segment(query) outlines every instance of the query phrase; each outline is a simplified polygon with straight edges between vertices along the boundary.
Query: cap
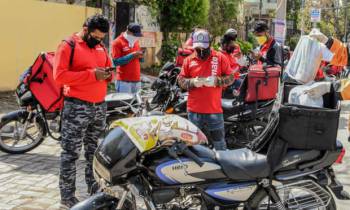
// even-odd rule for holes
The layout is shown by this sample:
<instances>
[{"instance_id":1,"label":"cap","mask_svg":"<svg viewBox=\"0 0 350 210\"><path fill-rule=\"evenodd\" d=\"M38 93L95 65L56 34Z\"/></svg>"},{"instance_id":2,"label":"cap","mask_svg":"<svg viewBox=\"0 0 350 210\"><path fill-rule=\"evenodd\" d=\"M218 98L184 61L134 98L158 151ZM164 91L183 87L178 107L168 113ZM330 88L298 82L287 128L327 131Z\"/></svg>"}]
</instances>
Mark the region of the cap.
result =
<instances>
[{"instance_id":1,"label":"cap","mask_svg":"<svg viewBox=\"0 0 350 210\"><path fill-rule=\"evenodd\" d=\"M193 48L208 48L210 44L210 37L208 32L204 30L199 30L195 32L194 33L192 37L193 41Z\"/></svg>"},{"instance_id":2,"label":"cap","mask_svg":"<svg viewBox=\"0 0 350 210\"><path fill-rule=\"evenodd\" d=\"M138 37L142 37L143 36L141 32L142 26L140 24L134 23L130 23L127 28L127 30L133 33L134 35L134 36Z\"/></svg>"}]
</instances>

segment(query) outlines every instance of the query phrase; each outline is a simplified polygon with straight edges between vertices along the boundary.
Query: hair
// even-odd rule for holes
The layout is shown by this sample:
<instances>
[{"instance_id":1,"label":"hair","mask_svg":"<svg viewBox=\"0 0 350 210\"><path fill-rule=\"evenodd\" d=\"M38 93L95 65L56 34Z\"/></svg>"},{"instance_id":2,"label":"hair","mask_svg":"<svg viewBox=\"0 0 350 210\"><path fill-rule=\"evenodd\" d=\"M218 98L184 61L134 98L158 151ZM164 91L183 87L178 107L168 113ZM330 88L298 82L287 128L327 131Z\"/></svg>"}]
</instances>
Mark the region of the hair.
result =
<instances>
[{"instance_id":1,"label":"hair","mask_svg":"<svg viewBox=\"0 0 350 210\"><path fill-rule=\"evenodd\" d=\"M261 32L267 32L269 29L267 23L263 21L260 21L256 22L256 23L254 27L254 32L260 33Z\"/></svg>"},{"instance_id":2,"label":"hair","mask_svg":"<svg viewBox=\"0 0 350 210\"><path fill-rule=\"evenodd\" d=\"M96 29L104 33L108 33L109 31L109 23L108 19L104 16L100 14L96 14L88 18L87 19L84 24L83 27L87 27L89 32L92 32L96 30Z\"/></svg>"}]
</instances>

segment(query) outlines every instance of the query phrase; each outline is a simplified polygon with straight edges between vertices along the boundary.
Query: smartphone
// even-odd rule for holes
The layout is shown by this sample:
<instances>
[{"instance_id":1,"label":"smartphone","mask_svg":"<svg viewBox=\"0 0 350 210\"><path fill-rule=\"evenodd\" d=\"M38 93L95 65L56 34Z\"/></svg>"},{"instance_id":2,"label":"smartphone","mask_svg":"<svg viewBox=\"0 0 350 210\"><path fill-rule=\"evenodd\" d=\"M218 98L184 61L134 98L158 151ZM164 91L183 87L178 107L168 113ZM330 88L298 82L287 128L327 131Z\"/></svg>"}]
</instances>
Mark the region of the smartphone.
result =
<instances>
[{"instance_id":1,"label":"smartphone","mask_svg":"<svg viewBox=\"0 0 350 210\"><path fill-rule=\"evenodd\" d=\"M116 68L114 67L109 67L104 70L107 72L111 72L116 71Z\"/></svg>"}]
</instances>

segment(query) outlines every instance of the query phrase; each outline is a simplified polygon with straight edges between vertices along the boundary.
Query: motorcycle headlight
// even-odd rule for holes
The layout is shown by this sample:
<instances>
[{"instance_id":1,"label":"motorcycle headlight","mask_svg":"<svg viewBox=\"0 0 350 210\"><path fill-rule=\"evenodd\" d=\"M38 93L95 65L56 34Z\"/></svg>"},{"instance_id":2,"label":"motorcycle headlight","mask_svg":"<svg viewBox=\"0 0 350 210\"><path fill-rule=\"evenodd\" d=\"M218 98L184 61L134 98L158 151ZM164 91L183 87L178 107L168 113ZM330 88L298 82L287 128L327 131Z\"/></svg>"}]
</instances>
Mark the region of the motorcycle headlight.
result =
<instances>
[{"instance_id":1,"label":"motorcycle headlight","mask_svg":"<svg viewBox=\"0 0 350 210\"><path fill-rule=\"evenodd\" d=\"M109 170L107 169L94 157L93 162L93 172L95 180L99 183L99 180L102 178L108 182L110 182L112 181L111 176L111 174Z\"/></svg>"}]
</instances>

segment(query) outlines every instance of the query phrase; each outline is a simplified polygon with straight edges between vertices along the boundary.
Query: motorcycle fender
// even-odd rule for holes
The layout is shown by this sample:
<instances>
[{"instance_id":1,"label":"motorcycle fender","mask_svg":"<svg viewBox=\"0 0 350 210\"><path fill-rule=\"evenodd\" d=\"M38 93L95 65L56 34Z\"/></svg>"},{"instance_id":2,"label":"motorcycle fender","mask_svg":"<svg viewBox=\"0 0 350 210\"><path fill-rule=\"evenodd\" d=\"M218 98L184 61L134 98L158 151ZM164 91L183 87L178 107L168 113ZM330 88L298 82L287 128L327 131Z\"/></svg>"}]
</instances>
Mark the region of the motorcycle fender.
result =
<instances>
[{"instance_id":1,"label":"motorcycle fender","mask_svg":"<svg viewBox=\"0 0 350 210\"><path fill-rule=\"evenodd\" d=\"M15 110L17 111L13 111L2 116L0 122L2 124L7 123L9 121L17 119L23 119L27 118L28 114L29 113L25 110Z\"/></svg>"},{"instance_id":2,"label":"motorcycle fender","mask_svg":"<svg viewBox=\"0 0 350 210\"><path fill-rule=\"evenodd\" d=\"M80 202L71 208L70 210L90 210L109 209L115 209L118 203L118 199L107 194L102 192L101 192L92 196L85 200Z\"/></svg>"}]
</instances>

